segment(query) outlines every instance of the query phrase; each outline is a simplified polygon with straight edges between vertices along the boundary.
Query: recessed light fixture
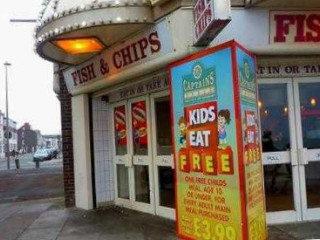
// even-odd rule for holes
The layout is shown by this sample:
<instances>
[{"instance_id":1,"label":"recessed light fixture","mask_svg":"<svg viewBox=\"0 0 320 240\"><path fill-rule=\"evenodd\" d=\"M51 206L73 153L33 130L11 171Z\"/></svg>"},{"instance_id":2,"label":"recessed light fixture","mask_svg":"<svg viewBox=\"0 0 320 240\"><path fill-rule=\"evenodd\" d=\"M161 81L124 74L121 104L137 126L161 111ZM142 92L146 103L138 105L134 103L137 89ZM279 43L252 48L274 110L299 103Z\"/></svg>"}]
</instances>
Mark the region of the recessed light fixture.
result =
<instances>
[{"instance_id":1,"label":"recessed light fixture","mask_svg":"<svg viewBox=\"0 0 320 240\"><path fill-rule=\"evenodd\" d=\"M85 38L65 39L61 39L53 41L53 45L54 43L55 45L69 54L78 54L91 53L98 52L102 51L105 47L103 43L100 42L97 38L93 37L89 38Z\"/></svg>"}]
</instances>

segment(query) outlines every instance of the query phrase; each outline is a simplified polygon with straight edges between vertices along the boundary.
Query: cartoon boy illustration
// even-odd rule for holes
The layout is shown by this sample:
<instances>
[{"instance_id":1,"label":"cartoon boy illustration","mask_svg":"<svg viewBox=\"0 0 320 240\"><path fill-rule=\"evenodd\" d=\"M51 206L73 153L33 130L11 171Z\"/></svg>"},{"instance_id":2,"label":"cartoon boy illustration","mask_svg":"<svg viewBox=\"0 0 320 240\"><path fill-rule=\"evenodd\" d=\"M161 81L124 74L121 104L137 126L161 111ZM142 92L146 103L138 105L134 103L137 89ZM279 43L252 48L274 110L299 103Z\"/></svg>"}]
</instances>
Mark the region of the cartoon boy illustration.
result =
<instances>
[{"instance_id":1,"label":"cartoon boy illustration","mask_svg":"<svg viewBox=\"0 0 320 240\"><path fill-rule=\"evenodd\" d=\"M218 132L219 144L219 148L226 148L227 146L227 136L225 127L227 123L229 126L229 124L231 120L230 115L230 111L227 109L223 109L219 111L218 116Z\"/></svg>"},{"instance_id":2,"label":"cartoon boy illustration","mask_svg":"<svg viewBox=\"0 0 320 240\"><path fill-rule=\"evenodd\" d=\"M184 117L180 117L179 119L178 126L179 124L180 136L180 141L179 141L182 146L185 147L186 143L186 137L187 123Z\"/></svg>"}]
</instances>

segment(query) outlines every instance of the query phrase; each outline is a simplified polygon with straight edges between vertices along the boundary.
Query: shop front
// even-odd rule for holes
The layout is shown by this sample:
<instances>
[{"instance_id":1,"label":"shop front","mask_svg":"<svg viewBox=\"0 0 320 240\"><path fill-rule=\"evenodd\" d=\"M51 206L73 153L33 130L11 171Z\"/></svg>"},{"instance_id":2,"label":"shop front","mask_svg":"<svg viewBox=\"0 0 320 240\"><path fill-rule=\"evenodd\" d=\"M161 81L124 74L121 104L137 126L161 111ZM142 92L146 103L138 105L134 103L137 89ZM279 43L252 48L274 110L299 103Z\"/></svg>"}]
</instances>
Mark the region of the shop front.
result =
<instances>
[{"instance_id":1,"label":"shop front","mask_svg":"<svg viewBox=\"0 0 320 240\"><path fill-rule=\"evenodd\" d=\"M72 115L75 189L76 206L87 209L113 204L175 220L175 202L173 145L172 138L168 65L172 62L192 53L200 51L203 47L194 47L194 20L193 9L195 1L113 1L109 4L95 1L69 7L52 0L51 14L45 10L41 17L45 18L38 30L37 50L41 56L60 64L59 71L72 97ZM320 213L320 181L318 171L320 167L320 80L319 15L311 9L300 11L289 10L284 13L273 6L262 6L262 8L232 8L232 22L209 44L212 46L235 39L257 55L258 94L259 98L262 155L266 198L267 222L271 224L319 219ZM71 39L77 37L85 38L95 36L100 42L101 51L82 54L70 54L66 49L61 50L58 43L51 40ZM187 123L183 119L179 125L181 133L186 131ZM129 7L133 10L129 17L124 9ZM89 17L73 22L78 17L86 17L87 12ZM102 9L109 12L107 17L101 13ZM240 2L233 0L234 6ZM115 39L109 36L113 34Z\"/></svg>"},{"instance_id":2,"label":"shop front","mask_svg":"<svg viewBox=\"0 0 320 240\"><path fill-rule=\"evenodd\" d=\"M319 126L320 120L318 100L319 98L320 80L317 61L313 63L306 59L300 59L298 58L293 61L288 59L284 60L287 65L276 65L264 67L260 67L259 92L260 99L259 103L260 109L260 116L262 131L262 138L261 136L265 174L265 183L267 210L272 213L269 217L275 222L310 220L318 219L320 203L319 194L319 177L317 173L320 167L319 163L320 143Z\"/></svg>"}]
</instances>

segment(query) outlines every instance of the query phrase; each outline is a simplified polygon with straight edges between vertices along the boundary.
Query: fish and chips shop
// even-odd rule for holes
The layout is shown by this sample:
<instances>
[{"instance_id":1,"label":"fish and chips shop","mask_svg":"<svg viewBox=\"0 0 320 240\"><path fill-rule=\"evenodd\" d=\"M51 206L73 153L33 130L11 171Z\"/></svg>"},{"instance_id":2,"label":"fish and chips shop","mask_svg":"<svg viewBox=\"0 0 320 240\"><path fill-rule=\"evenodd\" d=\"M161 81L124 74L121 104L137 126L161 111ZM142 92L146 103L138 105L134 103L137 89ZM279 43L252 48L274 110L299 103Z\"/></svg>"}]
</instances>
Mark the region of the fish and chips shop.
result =
<instances>
[{"instance_id":1,"label":"fish and chips shop","mask_svg":"<svg viewBox=\"0 0 320 240\"><path fill-rule=\"evenodd\" d=\"M35 50L41 57L54 63L54 89L61 103L66 205L89 209L115 205L175 220L178 236L184 239L266 239L266 224L304 221L320 219L320 179L317 173L320 168L320 66L320 15L315 9L320 7L317 1L302 4L295 0L286 0L284 6L273 0L260 1L224 0L217 1L191 0L44 0L35 31Z\"/></svg>"}]
</instances>

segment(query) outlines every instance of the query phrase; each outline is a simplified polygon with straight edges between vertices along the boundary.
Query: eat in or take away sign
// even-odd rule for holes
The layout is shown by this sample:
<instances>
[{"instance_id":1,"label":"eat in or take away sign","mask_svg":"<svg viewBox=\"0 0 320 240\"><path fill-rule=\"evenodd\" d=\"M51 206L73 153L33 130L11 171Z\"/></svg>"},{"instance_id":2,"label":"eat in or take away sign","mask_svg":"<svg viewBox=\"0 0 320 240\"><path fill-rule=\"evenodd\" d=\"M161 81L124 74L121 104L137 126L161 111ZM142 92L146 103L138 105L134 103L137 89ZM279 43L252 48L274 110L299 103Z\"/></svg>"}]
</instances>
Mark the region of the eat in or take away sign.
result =
<instances>
[{"instance_id":1,"label":"eat in or take away sign","mask_svg":"<svg viewBox=\"0 0 320 240\"><path fill-rule=\"evenodd\" d=\"M257 113L255 66L255 60L253 55L238 44L232 41L187 57L170 65L170 78L171 104L176 182L175 181L177 230L179 237L186 239L213 240L239 240L256 239L263 240L267 238L262 168Z\"/></svg>"}]
</instances>

